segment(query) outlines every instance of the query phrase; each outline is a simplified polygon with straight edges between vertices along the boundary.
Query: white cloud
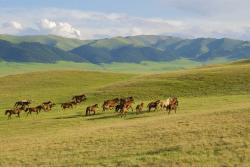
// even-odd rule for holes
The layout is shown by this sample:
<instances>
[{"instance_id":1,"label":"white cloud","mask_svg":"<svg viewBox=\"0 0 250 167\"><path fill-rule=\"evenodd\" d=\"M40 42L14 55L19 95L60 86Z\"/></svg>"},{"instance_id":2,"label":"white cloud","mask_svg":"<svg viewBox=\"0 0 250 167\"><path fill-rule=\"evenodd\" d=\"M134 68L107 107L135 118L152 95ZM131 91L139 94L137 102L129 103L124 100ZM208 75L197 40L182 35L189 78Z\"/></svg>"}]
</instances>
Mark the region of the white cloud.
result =
<instances>
[{"instance_id":1,"label":"white cloud","mask_svg":"<svg viewBox=\"0 0 250 167\"><path fill-rule=\"evenodd\" d=\"M23 28L22 24L16 21L11 21L9 22L5 22L1 24L0 25L0 33L4 33L13 34L20 32Z\"/></svg>"},{"instance_id":2,"label":"white cloud","mask_svg":"<svg viewBox=\"0 0 250 167\"><path fill-rule=\"evenodd\" d=\"M49 29L47 30L52 29L56 28L57 24L56 26L56 22L48 20L49 19L43 19L39 22L41 23L39 24L42 29Z\"/></svg>"},{"instance_id":3,"label":"white cloud","mask_svg":"<svg viewBox=\"0 0 250 167\"><path fill-rule=\"evenodd\" d=\"M75 28L70 24L66 22L58 22L47 19L43 19L39 22L38 26L41 33L45 33L59 35L67 37L80 38L81 32L76 28Z\"/></svg>"}]
</instances>

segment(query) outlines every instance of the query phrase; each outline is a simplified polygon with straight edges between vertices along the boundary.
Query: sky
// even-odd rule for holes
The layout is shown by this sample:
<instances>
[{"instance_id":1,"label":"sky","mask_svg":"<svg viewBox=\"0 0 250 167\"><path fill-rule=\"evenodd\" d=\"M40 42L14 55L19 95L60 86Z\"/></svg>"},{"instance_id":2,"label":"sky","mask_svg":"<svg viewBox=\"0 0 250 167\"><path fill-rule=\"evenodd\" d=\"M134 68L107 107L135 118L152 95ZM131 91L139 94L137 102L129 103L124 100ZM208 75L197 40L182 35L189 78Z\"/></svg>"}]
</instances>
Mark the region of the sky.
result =
<instances>
[{"instance_id":1,"label":"sky","mask_svg":"<svg viewBox=\"0 0 250 167\"><path fill-rule=\"evenodd\" d=\"M86 39L93 39L108 38L118 36L151 35L161 35L176 36L184 38L197 38L201 37L222 38L232 38L244 40L250 40L250 12L249 8L250 4L250 0L0 0L0 34L23 35L43 35L52 34L71 38Z\"/></svg>"}]
</instances>

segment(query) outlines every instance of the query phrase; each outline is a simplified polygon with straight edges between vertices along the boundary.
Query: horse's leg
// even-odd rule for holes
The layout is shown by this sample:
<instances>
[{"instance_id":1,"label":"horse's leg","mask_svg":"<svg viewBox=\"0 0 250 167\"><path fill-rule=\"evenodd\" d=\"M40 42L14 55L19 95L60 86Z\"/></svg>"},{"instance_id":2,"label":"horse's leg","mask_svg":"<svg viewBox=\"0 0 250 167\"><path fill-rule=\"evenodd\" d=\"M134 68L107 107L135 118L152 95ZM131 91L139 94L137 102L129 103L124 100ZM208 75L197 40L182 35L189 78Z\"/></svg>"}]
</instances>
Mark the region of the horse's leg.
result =
<instances>
[{"instance_id":1,"label":"horse's leg","mask_svg":"<svg viewBox=\"0 0 250 167\"><path fill-rule=\"evenodd\" d=\"M8 118L9 119L11 119L11 113L9 113Z\"/></svg>"}]
</instances>

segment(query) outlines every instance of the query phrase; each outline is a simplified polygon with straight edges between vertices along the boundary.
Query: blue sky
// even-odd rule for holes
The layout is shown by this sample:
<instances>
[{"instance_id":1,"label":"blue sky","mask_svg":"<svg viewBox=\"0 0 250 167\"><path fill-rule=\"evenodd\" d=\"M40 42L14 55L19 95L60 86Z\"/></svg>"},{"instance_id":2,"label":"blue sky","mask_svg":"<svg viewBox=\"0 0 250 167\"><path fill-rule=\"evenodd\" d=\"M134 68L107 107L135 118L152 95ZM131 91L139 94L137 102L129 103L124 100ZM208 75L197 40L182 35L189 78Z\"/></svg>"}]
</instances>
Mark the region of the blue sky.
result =
<instances>
[{"instance_id":1,"label":"blue sky","mask_svg":"<svg viewBox=\"0 0 250 167\"><path fill-rule=\"evenodd\" d=\"M24 35L53 34L68 37L86 39L100 38L118 36L143 35L168 35L193 38L202 37L213 37L220 38L225 37L242 39L246 40L250 40L250 22L249 24L250 13L248 8L250 4L249 0L181 0L0 0L0 34Z\"/></svg>"},{"instance_id":2,"label":"blue sky","mask_svg":"<svg viewBox=\"0 0 250 167\"><path fill-rule=\"evenodd\" d=\"M171 16L175 17L177 13L178 12L172 13L175 9L169 9L167 10L172 10L171 12L167 11L166 10L166 6L162 8L161 1L153 0L0 0L1 4L1 7L8 8L16 7L23 8L29 8L27 9L36 8L48 8L48 7L52 8L75 9L89 11L109 12L122 13L126 13L130 15L134 15L144 17L154 16L155 17L163 17L161 16L167 17Z\"/></svg>"}]
</instances>

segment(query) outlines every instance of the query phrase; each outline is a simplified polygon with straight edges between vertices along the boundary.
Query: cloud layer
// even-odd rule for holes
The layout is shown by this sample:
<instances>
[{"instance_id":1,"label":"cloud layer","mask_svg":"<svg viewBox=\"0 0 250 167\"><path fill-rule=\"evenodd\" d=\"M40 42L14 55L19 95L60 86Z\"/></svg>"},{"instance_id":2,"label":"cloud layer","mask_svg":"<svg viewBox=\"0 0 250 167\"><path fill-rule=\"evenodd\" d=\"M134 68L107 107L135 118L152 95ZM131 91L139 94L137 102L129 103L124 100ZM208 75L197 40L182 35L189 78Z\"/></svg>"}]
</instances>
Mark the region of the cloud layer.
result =
<instances>
[{"instance_id":1,"label":"cloud layer","mask_svg":"<svg viewBox=\"0 0 250 167\"><path fill-rule=\"evenodd\" d=\"M222 0L218 4L215 0L211 0L210 5L202 5L205 1L195 0L191 0L195 5L190 5L190 0L189 2L182 0L161 0L162 6L166 5L166 8L174 8L180 12L193 13L201 13L193 16L185 17L181 17L173 19L169 19L157 17L141 17L133 16L122 13L110 13L86 11L60 9L54 8L26 10L24 9L4 9L0 10L0 33L20 35L49 34L57 35L74 38L84 39L88 39L110 37L117 36L144 35L174 35L184 37L214 37L218 38L225 37L242 39L246 40L250 40L250 22L246 21L250 15L245 16L247 11L236 9L236 14L228 12L235 5L234 1L228 0ZM223 11L219 9L218 5L222 4L227 1L229 5ZM245 1L245 5L250 5L250 2ZM210 11L217 11L217 14ZM237 14L241 19L237 19Z\"/></svg>"}]
</instances>

